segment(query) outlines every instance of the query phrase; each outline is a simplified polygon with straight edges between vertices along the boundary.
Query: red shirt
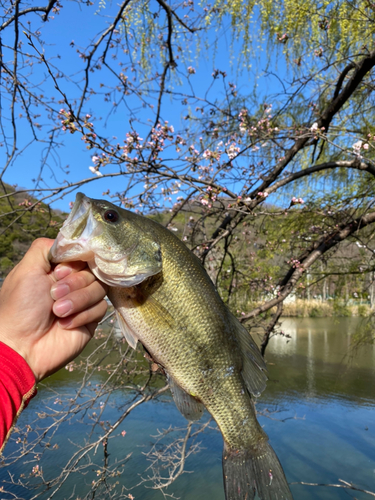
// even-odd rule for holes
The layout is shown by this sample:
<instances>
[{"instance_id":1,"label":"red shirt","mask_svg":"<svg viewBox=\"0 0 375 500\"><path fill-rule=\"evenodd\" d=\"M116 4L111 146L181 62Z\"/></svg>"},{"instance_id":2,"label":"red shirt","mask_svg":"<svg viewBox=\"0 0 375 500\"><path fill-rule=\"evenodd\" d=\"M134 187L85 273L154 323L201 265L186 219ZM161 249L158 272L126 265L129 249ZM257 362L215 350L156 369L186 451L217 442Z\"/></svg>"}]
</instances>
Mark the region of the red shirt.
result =
<instances>
[{"instance_id":1,"label":"red shirt","mask_svg":"<svg viewBox=\"0 0 375 500\"><path fill-rule=\"evenodd\" d=\"M34 375L24 358L4 343L0 342L0 454L4 446L17 419L21 412L27 405L29 401L36 393L36 383Z\"/></svg>"}]
</instances>

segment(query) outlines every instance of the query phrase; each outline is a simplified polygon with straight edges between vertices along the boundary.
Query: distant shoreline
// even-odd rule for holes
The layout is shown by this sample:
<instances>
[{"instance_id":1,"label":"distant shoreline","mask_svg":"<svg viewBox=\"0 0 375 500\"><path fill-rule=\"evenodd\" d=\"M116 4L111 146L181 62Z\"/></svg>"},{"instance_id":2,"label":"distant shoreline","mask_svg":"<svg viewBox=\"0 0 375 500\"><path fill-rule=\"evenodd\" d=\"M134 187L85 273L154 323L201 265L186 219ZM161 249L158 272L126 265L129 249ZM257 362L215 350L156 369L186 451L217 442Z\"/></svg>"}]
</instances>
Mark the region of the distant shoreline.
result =
<instances>
[{"instance_id":1,"label":"distant shoreline","mask_svg":"<svg viewBox=\"0 0 375 500\"><path fill-rule=\"evenodd\" d=\"M324 301L314 299L310 300L296 299L295 301L286 303L284 305L282 317L297 317L304 318L308 317L312 318L327 317L367 317L371 312L371 308L369 304L364 301L362 303L347 303L343 300L335 299Z\"/></svg>"}]
</instances>

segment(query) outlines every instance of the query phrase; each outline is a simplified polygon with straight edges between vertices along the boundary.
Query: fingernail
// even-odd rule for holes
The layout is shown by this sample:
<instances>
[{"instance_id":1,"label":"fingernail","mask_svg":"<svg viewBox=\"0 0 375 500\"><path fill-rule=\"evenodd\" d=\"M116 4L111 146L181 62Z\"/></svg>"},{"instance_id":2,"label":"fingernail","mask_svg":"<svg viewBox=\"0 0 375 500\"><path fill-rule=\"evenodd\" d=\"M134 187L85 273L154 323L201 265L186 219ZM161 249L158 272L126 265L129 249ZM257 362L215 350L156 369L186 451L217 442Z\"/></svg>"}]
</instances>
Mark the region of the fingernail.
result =
<instances>
[{"instance_id":1,"label":"fingernail","mask_svg":"<svg viewBox=\"0 0 375 500\"><path fill-rule=\"evenodd\" d=\"M57 316L62 317L66 316L71 312L73 308L73 304L71 300L63 300L63 301L55 303L53 308L54 312Z\"/></svg>"},{"instance_id":2,"label":"fingernail","mask_svg":"<svg viewBox=\"0 0 375 500\"><path fill-rule=\"evenodd\" d=\"M59 284L60 283L53 285L51 288L51 295L54 300L56 300L66 295L70 292L70 288L68 284L63 283Z\"/></svg>"},{"instance_id":3,"label":"fingernail","mask_svg":"<svg viewBox=\"0 0 375 500\"><path fill-rule=\"evenodd\" d=\"M69 275L72 271L71 267L64 265L59 265L55 268L54 273L54 275L57 280L60 280Z\"/></svg>"}]
</instances>

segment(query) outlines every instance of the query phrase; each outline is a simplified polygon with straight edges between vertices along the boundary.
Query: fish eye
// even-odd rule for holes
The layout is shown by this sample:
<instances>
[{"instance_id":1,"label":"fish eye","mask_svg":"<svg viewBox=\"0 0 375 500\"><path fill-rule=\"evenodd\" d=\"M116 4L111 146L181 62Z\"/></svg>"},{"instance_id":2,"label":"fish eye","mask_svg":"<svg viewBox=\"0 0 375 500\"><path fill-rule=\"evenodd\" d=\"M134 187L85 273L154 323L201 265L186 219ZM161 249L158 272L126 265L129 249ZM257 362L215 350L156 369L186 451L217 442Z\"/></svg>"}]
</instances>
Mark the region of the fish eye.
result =
<instances>
[{"instance_id":1,"label":"fish eye","mask_svg":"<svg viewBox=\"0 0 375 500\"><path fill-rule=\"evenodd\" d=\"M112 222L110 223L116 222L119 218L119 214L114 210L107 210L104 214L104 219L108 222Z\"/></svg>"}]
</instances>

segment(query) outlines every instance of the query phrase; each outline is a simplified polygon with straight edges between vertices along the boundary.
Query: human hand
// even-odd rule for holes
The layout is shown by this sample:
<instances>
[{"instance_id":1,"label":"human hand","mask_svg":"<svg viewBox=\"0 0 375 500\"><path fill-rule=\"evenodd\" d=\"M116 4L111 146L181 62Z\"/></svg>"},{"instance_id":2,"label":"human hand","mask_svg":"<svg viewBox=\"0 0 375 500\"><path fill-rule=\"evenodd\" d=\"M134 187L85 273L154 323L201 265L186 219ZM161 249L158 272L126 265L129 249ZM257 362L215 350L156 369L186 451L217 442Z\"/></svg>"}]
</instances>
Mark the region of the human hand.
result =
<instances>
[{"instance_id":1,"label":"human hand","mask_svg":"<svg viewBox=\"0 0 375 500\"><path fill-rule=\"evenodd\" d=\"M22 260L9 274L5 280L0 292L0 341L12 348L24 358L33 372L37 382L57 371L81 353L93 335L98 322L105 314L107 307L104 299L108 287L97 280L84 262L75 262L59 264L53 269L47 257L54 240L42 238L35 240Z\"/></svg>"}]
</instances>

